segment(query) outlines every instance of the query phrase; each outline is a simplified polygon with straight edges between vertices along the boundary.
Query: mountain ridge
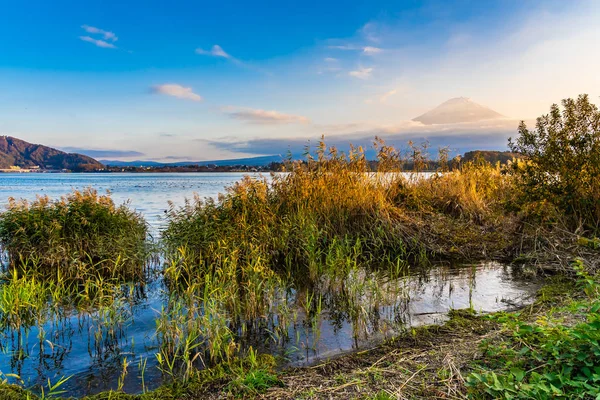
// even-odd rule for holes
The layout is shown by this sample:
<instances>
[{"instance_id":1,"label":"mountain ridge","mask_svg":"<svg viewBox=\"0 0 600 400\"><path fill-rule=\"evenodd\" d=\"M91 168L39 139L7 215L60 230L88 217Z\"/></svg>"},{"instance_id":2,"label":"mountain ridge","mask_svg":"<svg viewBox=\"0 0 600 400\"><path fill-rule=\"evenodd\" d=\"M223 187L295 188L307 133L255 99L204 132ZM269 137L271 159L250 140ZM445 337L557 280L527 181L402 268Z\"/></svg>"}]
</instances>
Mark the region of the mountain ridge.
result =
<instances>
[{"instance_id":1,"label":"mountain ridge","mask_svg":"<svg viewBox=\"0 0 600 400\"><path fill-rule=\"evenodd\" d=\"M49 170L57 170L88 171L100 169L104 168L104 165L91 157L76 153L67 153L54 148L38 144L33 144L17 138L9 136L0 136L0 169L8 169L12 167L27 168L37 168Z\"/></svg>"}]
</instances>

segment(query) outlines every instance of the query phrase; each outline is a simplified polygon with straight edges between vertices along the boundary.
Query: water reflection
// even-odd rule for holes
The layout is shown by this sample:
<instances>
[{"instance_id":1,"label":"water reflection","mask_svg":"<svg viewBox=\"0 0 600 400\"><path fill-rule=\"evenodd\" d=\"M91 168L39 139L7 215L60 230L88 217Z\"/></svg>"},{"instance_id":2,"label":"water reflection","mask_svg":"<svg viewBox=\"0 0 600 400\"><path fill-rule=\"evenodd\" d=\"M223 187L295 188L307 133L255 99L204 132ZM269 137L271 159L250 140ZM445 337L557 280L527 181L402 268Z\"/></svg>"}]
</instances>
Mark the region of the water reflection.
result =
<instances>
[{"instance_id":1,"label":"water reflection","mask_svg":"<svg viewBox=\"0 0 600 400\"><path fill-rule=\"evenodd\" d=\"M538 286L529 279L523 279L516 269L495 263L456 267L436 266L427 271L395 277L373 271L353 270L345 277L323 277L309 289L287 287L273 288L266 314L251 320L236 317L220 308L217 302L180 303L174 310L173 296L160 278L146 284L113 286L107 296L92 308L76 308L50 302L46 312L31 325L5 326L1 333L0 371L19 375L27 387L46 384L48 377L53 382L64 376L74 376L63 387L74 395L89 394L121 386L126 392L142 391L142 368L146 388L151 389L159 385L167 376L164 366L161 373L156 355L167 345L174 353L186 339L191 321L205 321L189 344L189 361L197 368L210 363L210 349L202 348L212 344L207 338L223 333L209 331L225 328L231 333L230 341L241 350L250 347L282 356L282 364L305 365L327 357L369 346L376 342L395 335L410 327L443 322L449 310L471 307L478 312L497 311L525 303ZM176 342L156 332L160 319L174 329ZM122 376L124 362L128 364L127 374Z\"/></svg>"}]
</instances>

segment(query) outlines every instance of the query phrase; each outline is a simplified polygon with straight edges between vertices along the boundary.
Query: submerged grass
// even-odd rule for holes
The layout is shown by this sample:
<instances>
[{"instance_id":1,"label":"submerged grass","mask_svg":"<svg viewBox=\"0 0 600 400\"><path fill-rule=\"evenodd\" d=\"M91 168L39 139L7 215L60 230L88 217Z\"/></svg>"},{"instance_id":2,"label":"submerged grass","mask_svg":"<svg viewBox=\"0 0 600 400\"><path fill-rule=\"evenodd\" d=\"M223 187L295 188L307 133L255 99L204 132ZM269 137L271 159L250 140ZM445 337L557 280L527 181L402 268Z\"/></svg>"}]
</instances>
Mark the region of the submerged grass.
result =
<instances>
[{"instance_id":1,"label":"submerged grass","mask_svg":"<svg viewBox=\"0 0 600 400\"><path fill-rule=\"evenodd\" d=\"M514 312L502 312L487 316L478 315L471 310L455 310L450 313L448 322L440 326L426 326L413 329L372 349L336 358L311 367L276 371L274 358L250 350L241 358L234 358L197 372L186 382L177 380L149 393L133 395L113 391L83 398L87 400L140 400L250 398L291 399L391 399L472 398L477 399L500 398L574 398L578 392L581 398L594 398L597 390L594 380L596 352L587 350L597 342L586 340L591 335L596 335L598 287L597 279L583 272L577 282L564 277L552 279L541 289L535 304ZM6 384L0 385L0 398L15 399L38 399L35 395L20 388ZM561 375L564 382L559 386Z\"/></svg>"}]
</instances>

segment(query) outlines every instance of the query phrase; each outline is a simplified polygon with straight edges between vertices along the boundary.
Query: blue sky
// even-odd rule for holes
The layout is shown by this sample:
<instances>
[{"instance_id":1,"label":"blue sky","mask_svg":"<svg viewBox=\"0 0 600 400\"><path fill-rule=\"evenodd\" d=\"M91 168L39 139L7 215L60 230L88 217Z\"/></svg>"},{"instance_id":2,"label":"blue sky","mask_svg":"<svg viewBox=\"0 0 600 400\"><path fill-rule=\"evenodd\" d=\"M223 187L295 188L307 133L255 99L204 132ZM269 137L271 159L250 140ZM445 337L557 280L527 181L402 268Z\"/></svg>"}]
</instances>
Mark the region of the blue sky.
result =
<instances>
[{"instance_id":1,"label":"blue sky","mask_svg":"<svg viewBox=\"0 0 600 400\"><path fill-rule=\"evenodd\" d=\"M474 148L505 148L506 137L514 133L519 119L531 120L563 98L588 92L594 100L600 93L600 57L595 50L600 38L600 3L593 1L383 1L277 2L52 1L0 2L0 134L12 135L25 140L92 154L101 159L203 160L280 153L324 135L333 143L363 143L378 135L396 144L412 138L428 138L436 145L451 145L456 151ZM452 97L466 96L509 117L494 123L447 126L422 126L410 120Z\"/></svg>"}]
</instances>

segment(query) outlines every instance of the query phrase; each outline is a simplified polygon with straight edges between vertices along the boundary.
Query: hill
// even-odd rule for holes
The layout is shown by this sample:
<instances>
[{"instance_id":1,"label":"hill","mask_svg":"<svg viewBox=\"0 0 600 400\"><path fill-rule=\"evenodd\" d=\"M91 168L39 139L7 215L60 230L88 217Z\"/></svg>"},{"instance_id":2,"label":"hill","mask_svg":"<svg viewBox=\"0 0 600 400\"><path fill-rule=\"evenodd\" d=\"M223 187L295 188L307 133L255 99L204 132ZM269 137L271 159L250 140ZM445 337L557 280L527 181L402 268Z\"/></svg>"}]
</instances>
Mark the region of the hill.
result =
<instances>
[{"instance_id":1,"label":"hill","mask_svg":"<svg viewBox=\"0 0 600 400\"><path fill-rule=\"evenodd\" d=\"M73 153L68 153L49 147L37 144L33 144L10 136L0 136L0 169L7 169L14 166L22 168L30 168L39 167L40 169L59 170L65 169L75 171L89 171L98 169L102 169L104 165L92 158L84 155Z\"/></svg>"},{"instance_id":2,"label":"hill","mask_svg":"<svg viewBox=\"0 0 600 400\"><path fill-rule=\"evenodd\" d=\"M491 109L473 102L470 98L459 97L448 100L435 108L413 119L426 125L443 124L465 123L504 118L504 116Z\"/></svg>"},{"instance_id":3,"label":"hill","mask_svg":"<svg viewBox=\"0 0 600 400\"><path fill-rule=\"evenodd\" d=\"M514 153L506 151L489 151L478 150L466 152L462 158L463 162L473 161L477 159L482 159L489 162L493 164L500 162L501 164L505 164L510 161L514 158L522 158L523 156L518 153Z\"/></svg>"}]
</instances>

